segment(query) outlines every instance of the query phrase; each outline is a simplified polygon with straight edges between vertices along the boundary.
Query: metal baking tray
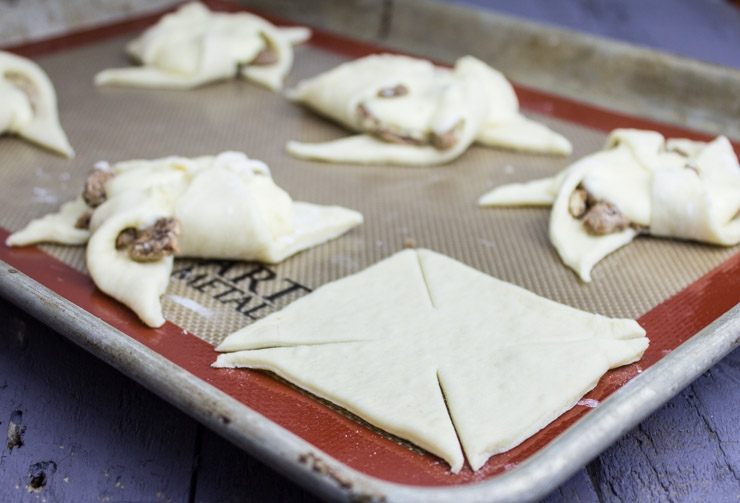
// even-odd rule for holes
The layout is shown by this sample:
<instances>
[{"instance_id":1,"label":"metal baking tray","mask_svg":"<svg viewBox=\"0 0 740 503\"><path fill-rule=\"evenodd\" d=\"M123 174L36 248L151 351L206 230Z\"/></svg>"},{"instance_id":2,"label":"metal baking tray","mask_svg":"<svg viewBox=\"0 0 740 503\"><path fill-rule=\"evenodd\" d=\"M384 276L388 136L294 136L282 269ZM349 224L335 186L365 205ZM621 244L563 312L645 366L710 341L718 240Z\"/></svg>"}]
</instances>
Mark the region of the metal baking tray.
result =
<instances>
[{"instance_id":1,"label":"metal baking tray","mask_svg":"<svg viewBox=\"0 0 740 503\"><path fill-rule=\"evenodd\" d=\"M367 223L338 239L297 255L276 266L224 261L178 260L163 304L168 323L160 329L145 328L130 311L98 292L85 272L83 249L48 245L13 249L0 247L0 294L273 467L323 497L339 501L497 502L534 500L545 495L740 343L738 314L740 259L737 247L726 248L662 239L642 238L605 259L594 271L594 284L584 285L560 262L547 240L547 209L480 209L476 198L493 186L555 173L580 156L599 148L609 130L616 127L652 128L671 136L706 138L708 134L618 113L546 92L516 86L524 111L567 135L574 142L575 154L569 158L554 158L474 147L450 165L426 168L327 165L292 159L283 150L287 139L313 141L345 135L342 129L288 102L281 96L242 81L222 82L189 92L93 87L92 78L102 68L126 65L123 44L159 16L150 16L11 49L39 61L56 85L62 123L79 155L73 160L62 159L14 138L0 138L3 202L0 212L0 239L77 194L93 162L241 150L270 164L275 180L297 200L346 206L363 212ZM442 461L260 371L213 369L214 345L232 331L278 309L324 283L354 273L405 247L410 242L453 257L482 271L574 307L611 316L635 317L646 328L652 344L640 362L609 372L583 402L515 449L492 458L480 471L452 475ZM286 86L352 58L390 48L317 29L311 43L296 49L296 62ZM235 302L221 303L207 283L215 278L241 292ZM211 0L213 9L239 10L241 5ZM392 50L415 51L401 42ZM403 36L393 33L386 39L402 41Z\"/></svg>"}]
</instances>

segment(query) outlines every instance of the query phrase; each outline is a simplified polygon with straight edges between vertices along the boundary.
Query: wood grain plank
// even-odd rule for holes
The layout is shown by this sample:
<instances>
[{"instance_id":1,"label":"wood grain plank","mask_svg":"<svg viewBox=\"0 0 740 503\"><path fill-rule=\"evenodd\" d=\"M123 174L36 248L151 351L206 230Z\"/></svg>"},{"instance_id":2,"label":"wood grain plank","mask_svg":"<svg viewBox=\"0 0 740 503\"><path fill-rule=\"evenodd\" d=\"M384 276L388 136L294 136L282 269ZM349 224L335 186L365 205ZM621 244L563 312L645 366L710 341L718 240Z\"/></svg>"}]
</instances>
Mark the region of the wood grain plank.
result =
<instances>
[{"instance_id":1,"label":"wood grain plank","mask_svg":"<svg viewBox=\"0 0 740 503\"><path fill-rule=\"evenodd\" d=\"M734 351L599 457L598 461L590 466L597 490L603 497L603 501L627 502L644 501L740 501L740 429L738 421L740 412L740 349Z\"/></svg>"},{"instance_id":2,"label":"wood grain plank","mask_svg":"<svg viewBox=\"0 0 740 503\"><path fill-rule=\"evenodd\" d=\"M140 501L145 502L188 501L196 428L194 422L134 382L84 351L4 300L0 300L0 380L0 430L9 434L0 447L0 502L31 502Z\"/></svg>"},{"instance_id":3,"label":"wood grain plank","mask_svg":"<svg viewBox=\"0 0 740 503\"><path fill-rule=\"evenodd\" d=\"M617 1L585 0L555 2L547 0L462 0L444 0L450 3L467 5L525 18L530 20L589 33L636 44L675 54L723 65L740 68L740 51L727 49L740 46L740 9L734 2L715 0L624 0Z\"/></svg>"},{"instance_id":4,"label":"wood grain plank","mask_svg":"<svg viewBox=\"0 0 740 503\"><path fill-rule=\"evenodd\" d=\"M556 489L548 496L542 500L542 503L596 503L600 501L586 468L582 468L566 482Z\"/></svg>"},{"instance_id":5,"label":"wood grain plank","mask_svg":"<svg viewBox=\"0 0 740 503\"><path fill-rule=\"evenodd\" d=\"M194 503L228 502L233 503L260 503L264 502L287 503L317 503L321 501L310 493L291 482L248 454L209 430L204 429L198 460L198 475L194 485Z\"/></svg>"}]
</instances>

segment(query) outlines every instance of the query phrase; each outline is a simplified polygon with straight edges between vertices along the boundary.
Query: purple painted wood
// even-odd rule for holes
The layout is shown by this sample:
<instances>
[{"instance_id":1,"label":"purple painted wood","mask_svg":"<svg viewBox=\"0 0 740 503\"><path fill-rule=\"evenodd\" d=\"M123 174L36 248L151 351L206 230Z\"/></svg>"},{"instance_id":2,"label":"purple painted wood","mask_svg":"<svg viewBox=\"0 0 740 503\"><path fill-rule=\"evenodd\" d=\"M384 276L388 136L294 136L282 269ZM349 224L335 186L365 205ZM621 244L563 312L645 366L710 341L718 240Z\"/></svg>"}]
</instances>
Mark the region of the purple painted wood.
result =
<instances>
[{"instance_id":1,"label":"purple painted wood","mask_svg":"<svg viewBox=\"0 0 740 503\"><path fill-rule=\"evenodd\" d=\"M554 491L547 497L542 500L542 503L599 503L598 495L590 478L587 468L583 468L567 481Z\"/></svg>"},{"instance_id":2,"label":"purple painted wood","mask_svg":"<svg viewBox=\"0 0 740 503\"><path fill-rule=\"evenodd\" d=\"M130 380L3 300L0 304L0 405L0 431L7 432L7 438L0 445L0 502L24 502L145 501L150 502L187 501L192 473L196 430L194 422Z\"/></svg>"},{"instance_id":3,"label":"purple painted wood","mask_svg":"<svg viewBox=\"0 0 740 503\"><path fill-rule=\"evenodd\" d=\"M445 0L451 3L466 4L540 22L620 40L713 63L740 68L740 10L737 3L727 0L576 0L567 1L534 0Z\"/></svg>"},{"instance_id":4,"label":"purple painted wood","mask_svg":"<svg viewBox=\"0 0 740 503\"><path fill-rule=\"evenodd\" d=\"M321 501L310 493L287 481L283 477L211 431L204 429L201 446L198 457L198 475L194 488L194 503L228 502L241 503L283 502L288 503L317 503Z\"/></svg>"},{"instance_id":5,"label":"purple painted wood","mask_svg":"<svg viewBox=\"0 0 740 503\"><path fill-rule=\"evenodd\" d=\"M715 502L740 500L740 389L740 348L729 355L602 455L596 462L589 466L599 494L607 501L700 501Z\"/></svg>"}]
</instances>

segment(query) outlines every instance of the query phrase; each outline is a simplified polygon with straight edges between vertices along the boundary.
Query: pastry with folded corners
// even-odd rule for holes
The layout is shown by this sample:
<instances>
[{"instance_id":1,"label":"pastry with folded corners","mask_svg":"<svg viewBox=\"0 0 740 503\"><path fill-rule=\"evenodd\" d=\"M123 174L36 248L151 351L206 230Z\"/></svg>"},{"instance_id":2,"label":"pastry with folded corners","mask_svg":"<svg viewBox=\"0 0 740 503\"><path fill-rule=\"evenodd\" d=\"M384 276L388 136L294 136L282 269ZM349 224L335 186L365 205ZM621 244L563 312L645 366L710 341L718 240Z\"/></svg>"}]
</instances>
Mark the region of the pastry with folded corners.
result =
<instances>
[{"instance_id":1,"label":"pastry with folded corners","mask_svg":"<svg viewBox=\"0 0 740 503\"><path fill-rule=\"evenodd\" d=\"M658 132L617 128L609 136L604 149L579 160L554 177L498 187L480 198L480 206L552 205L549 226L550 239L565 264L577 272L583 281L591 281L590 273L595 264L611 252L627 244L640 234L679 238L721 245L733 245L740 242L740 166L732 146L726 137L721 136L708 143L681 139L666 139Z\"/></svg>"},{"instance_id":2,"label":"pastry with folded corners","mask_svg":"<svg viewBox=\"0 0 740 503\"><path fill-rule=\"evenodd\" d=\"M458 157L474 142L489 146L539 153L567 155L572 151L570 141L545 126L522 115L514 89L501 73L474 57L468 56L459 59L452 69L437 67L428 61L401 55L382 54L369 56L342 64L327 72L301 82L288 93L288 97L360 134L328 142L312 144L292 141L287 144L287 151L295 157L335 162L416 165L432 165L446 163Z\"/></svg>"},{"instance_id":3,"label":"pastry with folded corners","mask_svg":"<svg viewBox=\"0 0 740 503\"><path fill-rule=\"evenodd\" d=\"M127 45L127 53L143 66L138 67L103 70L95 78L96 85L116 85L187 90L215 81L233 78L238 75L273 90L280 90L293 62L293 45L305 42L311 35L310 29L300 27L277 27L260 17L246 12L228 13L211 11L201 3L193 2L180 7L176 12L164 16L160 21Z\"/></svg>"},{"instance_id":4,"label":"pastry with folded corners","mask_svg":"<svg viewBox=\"0 0 740 503\"><path fill-rule=\"evenodd\" d=\"M422 249L402 251L356 274L325 285L278 311L228 336L217 348L221 353L213 366L267 369L322 398L330 400L384 430L412 442L448 461L452 473L461 470L465 456L473 470L479 469L490 456L515 447L576 404L608 370L640 359L648 344L644 329L634 320L609 318L571 308L494 278L438 253Z\"/></svg>"},{"instance_id":5,"label":"pastry with folded corners","mask_svg":"<svg viewBox=\"0 0 740 503\"><path fill-rule=\"evenodd\" d=\"M237 152L225 152L216 156L192 158L171 157L154 160L136 160L110 165L104 162L96 165L87 179L82 196L62 206L59 212L32 221L23 229L10 235L6 245L21 246L44 242L68 244L87 244L87 267L94 282L102 291L127 305L149 326L156 327L164 323L160 298L166 289L175 256L247 260L277 263L300 251L338 236L363 222L361 213L335 206L321 206L303 202L294 202L288 194L274 183L265 164Z\"/></svg>"},{"instance_id":6,"label":"pastry with folded corners","mask_svg":"<svg viewBox=\"0 0 740 503\"><path fill-rule=\"evenodd\" d=\"M25 139L68 157L74 157L74 152L59 122L55 89L47 75L34 61L0 50L0 134L5 133L15 134Z\"/></svg>"}]
</instances>

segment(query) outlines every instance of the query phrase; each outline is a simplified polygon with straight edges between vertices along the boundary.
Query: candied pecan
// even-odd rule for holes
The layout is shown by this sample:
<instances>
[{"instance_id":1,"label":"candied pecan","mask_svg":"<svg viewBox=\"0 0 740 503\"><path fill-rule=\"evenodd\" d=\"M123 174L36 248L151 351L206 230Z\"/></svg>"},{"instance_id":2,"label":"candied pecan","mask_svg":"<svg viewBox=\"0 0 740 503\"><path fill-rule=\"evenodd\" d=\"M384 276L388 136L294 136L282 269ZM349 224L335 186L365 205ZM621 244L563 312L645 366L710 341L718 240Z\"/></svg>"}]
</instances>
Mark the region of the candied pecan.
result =
<instances>
[{"instance_id":1,"label":"candied pecan","mask_svg":"<svg viewBox=\"0 0 740 503\"><path fill-rule=\"evenodd\" d=\"M569 212L573 217L578 219L584 216L588 208L588 204L589 194L584 188L576 188L571 195L569 199Z\"/></svg>"},{"instance_id":2,"label":"candied pecan","mask_svg":"<svg viewBox=\"0 0 740 503\"><path fill-rule=\"evenodd\" d=\"M39 99L39 90L30 78L21 73L13 71L6 71L3 76L9 83L24 93L27 97L31 106L31 109L35 112L37 108Z\"/></svg>"},{"instance_id":3,"label":"candied pecan","mask_svg":"<svg viewBox=\"0 0 740 503\"><path fill-rule=\"evenodd\" d=\"M458 135L464 125L464 121L460 120L452 127L446 131L440 133L432 132L429 137L429 141L431 145L440 150L446 150L455 146L458 141Z\"/></svg>"},{"instance_id":4,"label":"candied pecan","mask_svg":"<svg viewBox=\"0 0 740 503\"><path fill-rule=\"evenodd\" d=\"M410 135L395 131L386 127L381 126L375 129L372 133L381 139L388 142L393 143L415 145L424 145L423 141Z\"/></svg>"},{"instance_id":5,"label":"candied pecan","mask_svg":"<svg viewBox=\"0 0 740 503\"><path fill-rule=\"evenodd\" d=\"M611 202L600 200L588 209L583 219L584 226L590 234L599 235L603 235L621 231L627 228L630 223L629 219Z\"/></svg>"},{"instance_id":6,"label":"candied pecan","mask_svg":"<svg viewBox=\"0 0 740 503\"><path fill-rule=\"evenodd\" d=\"M139 231L138 230L136 238L129 247L129 254L134 261L145 262L155 261L167 256L175 254L179 251L179 245L178 240L181 230L181 225L179 221L173 217L159 218L153 226Z\"/></svg>"},{"instance_id":7,"label":"candied pecan","mask_svg":"<svg viewBox=\"0 0 740 503\"><path fill-rule=\"evenodd\" d=\"M630 222L629 227L636 231L637 233L642 234L647 234L649 231L649 227L633 222Z\"/></svg>"},{"instance_id":8,"label":"candied pecan","mask_svg":"<svg viewBox=\"0 0 740 503\"><path fill-rule=\"evenodd\" d=\"M357 112L360 119L360 125L363 129L371 132L378 128L379 124L378 120L363 103L357 104Z\"/></svg>"},{"instance_id":9,"label":"candied pecan","mask_svg":"<svg viewBox=\"0 0 740 503\"><path fill-rule=\"evenodd\" d=\"M267 45L264 49L257 54L255 58L251 61L250 65L261 66L270 65L274 64L278 62L278 54L271 45Z\"/></svg>"},{"instance_id":10,"label":"candied pecan","mask_svg":"<svg viewBox=\"0 0 740 503\"><path fill-rule=\"evenodd\" d=\"M176 218L170 217L157 219L153 226L138 230L133 228L124 229L117 237L116 244L117 249L128 249L128 254L135 262L150 262L159 260L164 257L176 254L179 250L178 238L181 231L181 224Z\"/></svg>"},{"instance_id":11,"label":"candied pecan","mask_svg":"<svg viewBox=\"0 0 740 503\"><path fill-rule=\"evenodd\" d=\"M85 212L78 218L74 226L77 229L89 229L90 225L91 218L93 213L93 208L87 208Z\"/></svg>"},{"instance_id":12,"label":"candied pecan","mask_svg":"<svg viewBox=\"0 0 740 503\"><path fill-rule=\"evenodd\" d=\"M117 237L115 245L117 250L127 249L136 239L138 234L137 229L130 227L120 232Z\"/></svg>"},{"instance_id":13,"label":"candied pecan","mask_svg":"<svg viewBox=\"0 0 740 503\"><path fill-rule=\"evenodd\" d=\"M95 208L101 204L106 200L105 185L109 180L115 176L113 169L106 163L97 163L90 172L86 180L82 196L89 207Z\"/></svg>"},{"instance_id":14,"label":"candied pecan","mask_svg":"<svg viewBox=\"0 0 740 503\"><path fill-rule=\"evenodd\" d=\"M689 153L685 151L679 147L673 144L670 148L666 148L666 151L675 153L683 157L689 157Z\"/></svg>"},{"instance_id":15,"label":"candied pecan","mask_svg":"<svg viewBox=\"0 0 740 503\"><path fill-rule=\"evenodd\" d=\"M362 102L357 107L357 112L360 119L360 125L362 129L375 136L385 141L392 143L418 145L424 145L424 141L396 128L382 124Z\"/></svg>"},{"instance_id":16,"label":"candied pecan","mask_svg":"<svg viewBox=\"0 0 740 503\"><path fill-rule=\"evenodd\" d=\"M688 160L685 164L684 167L693 171L698 175L701 177L701 172L696 162L692 160Z\"/></svg>"},{"instance_id":17,"label":"candied pecan","mask_svg":"<svg viewBox=\"0 0 740 503\"><path fill-rule=\"evenodd\" d=\"M407 87L403 84L399 84L393 87L388 87L380 89L377 93L377 96L381 98L391 98L398 97L406 95L409 91Z\"/></svg>"}]
</instances>

